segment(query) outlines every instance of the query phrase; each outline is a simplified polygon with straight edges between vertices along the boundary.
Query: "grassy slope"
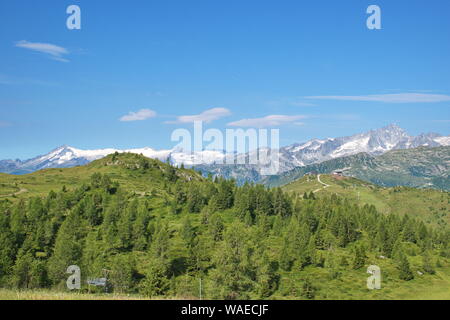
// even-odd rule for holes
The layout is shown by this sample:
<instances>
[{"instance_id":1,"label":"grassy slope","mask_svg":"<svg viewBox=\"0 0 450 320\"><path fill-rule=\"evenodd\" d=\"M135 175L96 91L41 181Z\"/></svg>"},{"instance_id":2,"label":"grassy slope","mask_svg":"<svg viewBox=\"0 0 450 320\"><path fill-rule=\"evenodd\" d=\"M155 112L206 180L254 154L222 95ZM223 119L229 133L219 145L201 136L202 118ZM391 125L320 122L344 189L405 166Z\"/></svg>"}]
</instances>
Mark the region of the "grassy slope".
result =
<instances>
[{"instance_id":1,"label":"grassy slope","mask_svg":"<svg viewBox=\"0 0 450 320\"><path fill-rule=\"evenodd\" d=\"M442 261L445 267L437 268L437 275L416 276L414 280L407 282L398 280L397 271L391 260L383 260L371 255L368 263L379 265L383 273L383 289L379 291L370 291L366 289L365 282L368 276L364 269L356 270L342 269L342 278L330 280L328 269L316 268L308 268L303 271L294 273L291 278L282 275L280 289L272 298L277 299L299 299L294 295L285 294L290 291L292 286L297 287L301 285L301 278L311 277L319 290L317 299L450 299L450 267L447 261ZM160 186L165 180L160 173L168 168L159 162L154 162L156 168L144 174L138 169L128 169L124 166L108 165L109 158L97 161L87 166L68 169L50 169L24 176L0 175L0 191L3 184L13 186L12 191L27 189L28 191L10 199L15 200L37 195L45 195L51 190L60 190L63 185L72 188L88 181L91 175L96 172L107 173L129 190L148 193L161 190ZM321 176L321 181L331 187L316 192L317 197L335 192L358 202L358 191L360 195L359 202L375 204L383 212L396 212L405 214L422 215L436 223L433 219L433 212L443 206L443 213L449 213L449 194L431 190L418 190L402 188L392 189L381 188L353 178L338 180L331 176ZM101 294L94 295L67 293L58 293L46 290L18 292L14 290L0 290L0 299L69 300L142 299L138 296L105 295ZM186 212L179 215L167 215L162 197L152 197L153 215L158 215L168 220L171 232L178 232ZM316 177L305 178L285 186L286 191L302 193L323 188ZM281 246L277 238L270 236L266 240L271 244L273 258L277 257ZM186 249L183 243L173 242L171 246L172 255L182 256ZM411 257L411 269L416 273L421 267L420 257ZM227 225L235 218L231 212L223 212L223 218ZM189 170L181 170L177 172L201 179L197 174ZM200 225L200 215L190 215L194 226ZM349 251L343 250L337 253L350 259ZM9 192L4 185L3 193ZM205 290L209 283L204 283ZM443 195L445 202L440 201ZM448 223L448 215L445 217Z\"/></svg>"},{"instance_id":2,"label":"grassy slope","mask_svg":"<svg viewBox=\"0 0 450 320\"><path fill-rule=\"evenodd\" d=\"M59 191L64 186L69 189L73 189L83 184L89 182L91 176L96 173L108 174L114 181L118 181L122 187L130 191L133 191L139 194L150 193L161 189L160 187L164 180L163 172L168 170L168 165L155 160L149 159L153 166L148 172L144 173L138 168L127 168L127 164L134 164L139 156L131 154L126 155L121 155L120 159L125 162L118 165L111 163L111 156L93 162L85 166L60 169L47 169L25 175L18 175L0 174L0 200L7 199L14 201L18 199L26 199L35 196L45 196L51 191ZM191 170L177 170L177 172L184 175L201 179L200 175ZM15 197L11 193L16 193ZM22 190L20 194L17 193Z\"/></svg>"},{"instance_id":3,"label":"grassy slope","mask_svg":"<svg viewBox=\"0 0 450 320\"><path fill-rule=\"evenodd\" d=\"M421 147L416 149L394 150L376 157L363 153L345 157L330 160L304 167L298 167L290 171L274 176L267 176L259 182L270 187L281 186L301 178L306 174L312 172L324 174L329 174L336 170L345 169L346 174L384 187L405 186L417 188L428 188L441 189L450 191L450 180L449 176L450 170L450 147L427 148Z\"/></svg>"},{"instance_id":4,"label":"grassy slope","mask_svg":"<svg viewBox=\"0 0 450 320\"><path fill-rule=\"evenodd\" d=\"M379 211L387 214L391 213L406 214L424 219L425 222L435 225L439 225L450 224L450 193L429 189L416 189L404 187L386 188L380 187L354 178L346 177L340 180L333 176L329 175L321 175L321 181L326 184L330 185L330 187L322 189L316 193L317 197L334 194L347 198L362 205L367 203L376 206ZM311 192L323 187L318 181L316 176L307 176L283 187L284 191L300 193Z\"/></svg>"},{"instance_id":5,"label":"grassy slope","mask_svg":"<svg viewBox=\"0 0 450 320\"><path fill-rule=\"evenodd\" d=\"M374 258L370 259L382 268L382 290L367 290L366 285L366 280L368 276L363 269L344 273L339 279L330 280L327 269L317 268L309 268L293 277L281 277L280 290L289 291L292 286L300 286L302 278L306 276L312 278L316 287L320 289L316 298L320 300L450 300L450 267L438 268L436 275L426 275L420 276L416 274L413 280L406 282L397 279L397 271L391 263ZM150 299L134 294L129 295L113 294L104 294L100 293L94 294L66 292L59 292L48 290L27 290L23 291L6 289L0 289L0 300L146 300ZM271 299L299 299L296 295L284 296L275 294ZM165 297L159 299L182 299L197 299L197 297ZM420 264L417 259L411 259L413 270L416 263Z\"/></svg>"},{"instance_id":6,"label":"grassy slope","mask_svg":"<svg viewBox=\"0 0 450 320\"><path fill-rule=\"evenodd\" d=\"M297 278L282 278L282 286L287 287L294 284L301 285L301 279L305 277L312 279L315 286L320 289L316 297L317 300L450 300L450 268L440 268L435 275L427 275L419 276L416 272L415 279L407 282L398 280L396 268L390 263L381 261L373 257L372 261L382 269L382 286L381 290L370 290L366 288L366 282L369 275L365 273L365 269L357 270L346 270L339 279L330 279L327 269L315 268L306 270L298 274ZM299 299L293 295L291 296L275 296L274 299ZM414 263L412 267L414 270Z\"/></svg>"}]
</instances>

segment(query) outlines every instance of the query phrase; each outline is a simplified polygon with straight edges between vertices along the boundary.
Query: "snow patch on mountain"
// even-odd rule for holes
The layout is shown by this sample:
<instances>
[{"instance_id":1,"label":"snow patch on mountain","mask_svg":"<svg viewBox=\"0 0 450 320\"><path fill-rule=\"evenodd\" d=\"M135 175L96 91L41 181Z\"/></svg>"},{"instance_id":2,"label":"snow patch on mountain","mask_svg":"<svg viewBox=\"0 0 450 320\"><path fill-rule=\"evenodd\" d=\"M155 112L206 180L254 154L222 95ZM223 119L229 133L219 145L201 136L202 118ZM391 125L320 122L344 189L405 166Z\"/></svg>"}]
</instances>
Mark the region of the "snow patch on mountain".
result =
<instances>
[{"instance_id":1,"label":"snow patch on mountain","mask_svg":"<svg viewBox=\"0 0 450 320\"><path fill-rule=\"evenodd\" d=\"M434 138L434 141L443 146L450 146L450 136L448 137L438 137Z\"/></svg>"},{"instance_id":2,"label":"snow patch on mountain","mask_svg":"<svg viewBox=\"0 0 450 320\"><path fill-rule=\"evenodd\" d=\"M450 138L433 133L424 134L414 137L409 135L401 128L395 125L391 125L383 128L347 137L322 139L315 139L305 142L284 147L279 150L279 161L270 165L278 167L280 174L291 169L364 152L373 155L380 155L392 150L416 148L422 146L434 147L450 145ZM254 156L255 150L249 154L226 154L222 151L207 150L190 153L179 149L165 150L155 150L149 147L123 150L110 148L93 150L83 150L68 146L62 146L46 154L26 161L16 160L6 160L0 161L0 172L19 174L27 173L48 168L60 168L84 165L88 163L114 153L130 153L141 154L147 157L164 161L168 161L177 166L182 165L191 166L203 164L203 171L222 172L216 168L227 161L228 157L236 158L239 163L245 163ZM268 165L251 165L248 170L256 171ZM232 177L244 173L241 167L235 172L231 172Z\"/></svg>"}]
</instances>

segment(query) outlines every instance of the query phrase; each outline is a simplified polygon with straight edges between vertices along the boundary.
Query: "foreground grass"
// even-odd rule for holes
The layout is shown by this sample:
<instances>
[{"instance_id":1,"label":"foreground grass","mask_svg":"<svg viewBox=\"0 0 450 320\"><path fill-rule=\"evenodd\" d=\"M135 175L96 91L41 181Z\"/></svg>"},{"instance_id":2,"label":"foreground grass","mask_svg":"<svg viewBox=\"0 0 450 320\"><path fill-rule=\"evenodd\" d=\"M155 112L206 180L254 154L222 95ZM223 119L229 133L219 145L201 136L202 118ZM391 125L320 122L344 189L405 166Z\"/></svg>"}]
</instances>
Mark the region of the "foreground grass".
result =
<instances>
[{"instance_id":1,"label":"foreground grass","mask_svg":"<svg viewBox=\"0 0 450 320\"><path fill-rule=\"evenodd\" d=\"M426 275L418 276L416 272L414 280L408 281L399 280L396 269L387 261L377 261L382 270L382 290L367 290L366 285L366 280L368 276L365 272L366 267L359 270L353 270L343 273L338 279L330 279L328 275L329 270L321 268L308 268L300 273L289 276L282 273L279 290L269 299L280 300L303 300L296 294L289 294L292 288L301 285L301 279L306 276L311 279L318 290L315 299L320 300L450 300L450 269L449 265L436 269L436 275ZM102 300L106 301L135 300L198 300L197 296L170 296L149 298L136 294L124 294L82 293L41 289L37 290L26 290L0 289L0 300ZM414 266L416 261L412 260Z\"/></svg>"},{"instance_id":2,"label":"foreground grass","mask_svg":"<svg viewBox=\"0 0 450 320\"><path fill-rule=\"evenodd\" d=\"M0 289L0 300L139 300L144 299L138 296L124 295L117 295L113 294L109 295L103 294L88 294L80 293L62 292L58 292L47 290L22 290L20 291L16 290Z\"/></svg>"},{"instance_id":3,"label":"foreground grass","mask_svg":"<svg viewBox=\"0 0 450 320\"><path fill-rule=\"evenodd\" d=\"M0 289L0 300L38 300L46 301L57 300L63 301L64 300L70 301L83 300L105 300L103 301L126 300L186 300L197 299L193 297L163 297L149 298L134 294L103 294L101 293L95 294L71 292L60 292L49 290L39 289L41 290L22 290L4 289Z\"/></svg>"}]
</instances>

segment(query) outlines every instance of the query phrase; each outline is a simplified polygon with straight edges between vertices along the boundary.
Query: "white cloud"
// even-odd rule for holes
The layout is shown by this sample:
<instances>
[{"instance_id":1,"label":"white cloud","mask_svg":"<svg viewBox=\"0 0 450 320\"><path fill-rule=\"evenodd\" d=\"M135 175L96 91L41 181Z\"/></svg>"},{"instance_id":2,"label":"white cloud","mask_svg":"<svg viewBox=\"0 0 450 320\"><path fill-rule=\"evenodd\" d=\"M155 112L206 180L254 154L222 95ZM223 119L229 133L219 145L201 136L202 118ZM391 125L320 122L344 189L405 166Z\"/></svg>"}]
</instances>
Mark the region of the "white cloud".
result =
<instances>
[{"instance_id":1,"label":"white cloud","mask_svg":"<svg viewBox=\"0 0 450 320\"><path fill-rule=\"evenodd\" d=\"M286 105L288 106L301 107L314 107L318 105L312 103L308 101L304 101L304 98L283 98L281 99L268 101L267 104L278 107Z\"/></svg>"},{"instance_id":2,"label":"white cloud","mask_svg":"<svg viewBox=\"0 0 450 320\"><path fill-rule=\"evenodd\" d=\"M237 121L228 123L228 126L239 127L269 127L278 126L291 123L298 125L303 125L303 123L297 121L307 118L307 116L301 115L287 116L289 115L270 115L265 117L259 118L248 119L244 119Z\"/></svg>"},{"instance_id":3,"label":"white cloud","mask_svg":"<svg viewBox=\"0 0 450 320\"><path fill-rule=\"evenodd\" d=\"M378 102L389 103L434 103L441 102L450 101L450 96L448 95L435 94L413 93L400 93L396 94L369 95L361 96L313 96L305 97L306 99L319 100L329 100L352 101Z\"/></svg>"},{"instance_id":4,"label":"white cloud","mask_svg":"<svg viewBox=\"0 0 450 320\"><path fill-rule=\"evenodd\" d=\"M57 61L64 62L70 62L62 56L69 54L69 51L65 48L53 44L45 43L34 43L23 40L16 43L15 46L17 47L26 49L46 54L52 59Z\"/></svg>"},{"instance_id":5,"label":"white cloud","mask_svg":"<svg viewBox=\"0 0 450 320\"><path fill-rule=\"evenodd\" d=\"M207 123L214 121L227 116L231 115L231 111L225 108L214 108L207 110L197 115L188 115L178 116L176 121L169 121L165 123L169 123L174 124L179 123L192 123L196 121L201 121Z\"/></svg>"},{"instance_id":6,"label":"white cloud","mask_svg":"<svg viewBox=\"0 0 450 320\"><path fill-rule=\"evenodd\" d=\"M126 115L122 116L119 120L123 122L142 121L151 118L156 117L157 113L155 111L148 109L142 109L136 112L131 112Z\"/></svg>"}]
</instances>

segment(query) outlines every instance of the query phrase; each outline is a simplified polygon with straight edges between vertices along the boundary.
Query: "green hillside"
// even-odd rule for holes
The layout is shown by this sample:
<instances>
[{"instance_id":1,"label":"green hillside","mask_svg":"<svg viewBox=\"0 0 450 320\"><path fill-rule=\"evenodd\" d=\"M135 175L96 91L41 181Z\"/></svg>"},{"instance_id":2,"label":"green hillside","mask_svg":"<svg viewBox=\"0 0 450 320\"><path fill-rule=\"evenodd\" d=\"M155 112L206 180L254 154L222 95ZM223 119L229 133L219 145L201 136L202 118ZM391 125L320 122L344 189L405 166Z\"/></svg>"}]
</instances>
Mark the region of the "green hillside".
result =
<instances>
[{"instance_id":1,"label":"green hillside","mask_svg":"<svg viewBox=\"0 0 450 320\"><path fill-rule=\"evenodd\" d=\"M363 153L352 156L334 159L317 164L304 167L300 167L277 176L272 176L264 178L260 183L271 187L276 186L281 186L296 180L311 172L321 174L330 174L337 170L343 170L347 176L352 176L384 187L405 186L419 188L432 188L450 191L450 147L426 148L421 146L421 148L391 151L380 156L374 157Z\"/></svg>"},{"instance_id":2,"label":"green hillside","mask_svg":"<svg viewBox=\"0 0 450 320\"><path fill-rule=\"evenodd\" d=\"M150 159L134 154L117 154L93 162L85 166L81 166L72 168L56 169L47 169L25 175L11 175L0 173L0 199L7 199L11 201L15 201L19 199L26 199L36 196L44 197L51 191L59 191L64 187L68 189L79 187L86 183L90 183L91 177L94 173L107 174L112 179L120 184L125 190L134 192L141 195L161 191L164 184L168 183L171 178L170 176L175 174L186 180L194 179L199 180L203 179L198 173L192 170L188 170L180 169L176 170L171 166L156 160Z\"/></svg>"},{"instance_id":3,"label":"green hillside","mask_svg":"<svg viewBox=\"0 0 450 320\"><path fill-rule=\"evenodd\" d=\"M318 180L319 175L309 175L284 186L283 190L301 195L312 192L318 197L330 196L334 194L347 199L354 203L361 205L367 204L374 205L378 211L387 214L393 213L415 217L435 226L445 226L450 225L450 193L431 189L417 189L405 187L398 187L388 188L382 187L351 177L331 175L320 175L321 184Z\"/></svg>"},{"instance_id":4,"label":"green hillside","mask_svg":"<svg viewBox=\"0 0 450 320\"><path fill-rule=\"evenodd\" d=\"M394 212L388 214L380 207L359 204L348 196L325 195L335 187L327 179L306 181L317 193L305 196L296 194L301 189L292 185L293 190L267 189L260 185L236 186L233 181L204 179L194 171L174 168L169 165L137 155L116 154L94 162L84 167L47 170L21 177L0 175L3 197L0 201L0 288L0 298L10 299L14 297L51 299L52 294L63 299L76 299L81 295L89 299L104 299L103 288L87 288L86 279L108 276L110 290L117 297L174 299L179 298L199 299L199 281L202 280L202 295L205 299L450 299L450 246L449 229L435 221L425 223L420 213ZM66 270L69 265L79 265L82 271L83 285L79 293L68 293L65 284L67 277ZM368 265L379 265L382 273L382 290L368 290L366 286ZM356 180L352 184L360 183L362 188L378 188ZM420 190L421 199L427 195Z\"/></svg>"}]
</instances>

